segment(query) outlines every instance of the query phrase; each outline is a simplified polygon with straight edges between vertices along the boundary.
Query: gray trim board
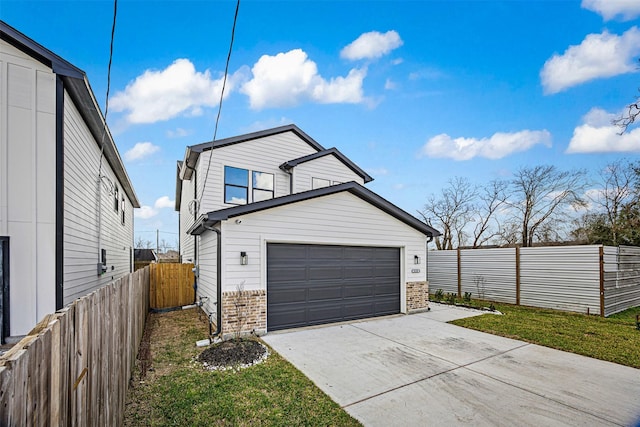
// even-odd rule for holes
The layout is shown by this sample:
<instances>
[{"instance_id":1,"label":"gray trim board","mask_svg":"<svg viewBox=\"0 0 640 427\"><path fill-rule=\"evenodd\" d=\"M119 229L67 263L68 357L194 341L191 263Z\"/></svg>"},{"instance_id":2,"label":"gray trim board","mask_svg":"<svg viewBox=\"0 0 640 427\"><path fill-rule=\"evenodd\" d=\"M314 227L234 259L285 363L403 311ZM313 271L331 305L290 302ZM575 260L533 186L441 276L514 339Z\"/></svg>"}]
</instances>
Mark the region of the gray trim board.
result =
<instances>
[{"instance_id":1,"label":"gray trim board","mask_svg":"<svg viewBox=\"0 0 640 427\"><path fill-rule=\"evenodd\" d=\"M285 196L263 201L233 207L210 212L200 218L186 233L194 235L200 235L209 227L217 223L234 217L295 203L346 191L356 196L419 231L428 236L438 237L441 233L380 196L354 181Z\"/></svg>"},{"instance_id":2,"label":"gray trim board","mask_svg":"<svg viewBox=\"0 0 640 427\"><path fill-rule=\"evenodd\" d=\"M281 169L288 172L296 166L300 164L320 158L329 155L333 155L346 166L363 178L364 182L367 183L373 181L373 178L344 155L336 148L334 147L329 149L323 150L312 154L288 161L279 166Z\"/></svg>"}]
</instances>

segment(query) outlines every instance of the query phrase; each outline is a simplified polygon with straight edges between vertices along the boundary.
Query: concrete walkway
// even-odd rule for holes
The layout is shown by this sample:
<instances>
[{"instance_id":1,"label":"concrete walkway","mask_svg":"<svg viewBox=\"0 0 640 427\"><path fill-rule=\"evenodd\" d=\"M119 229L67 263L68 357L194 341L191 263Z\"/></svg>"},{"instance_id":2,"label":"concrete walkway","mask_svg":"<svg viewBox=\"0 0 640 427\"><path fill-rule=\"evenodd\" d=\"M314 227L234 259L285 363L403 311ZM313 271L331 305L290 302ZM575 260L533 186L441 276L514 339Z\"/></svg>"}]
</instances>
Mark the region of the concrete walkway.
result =
<instances>
[{"instance_id":1,"label":"concrete walkway","mask_svg":"<svg viewBox=\"0 0 640 427\"><path fill-rule=\"evenodd\" d=\"M262 338L275 350L292 363L349 413L367 426L426 425L527 426L633 426L640 421L640 370L467 329L444 323L453 319L483 314L477 311L433 304L431 311L412 315L402 315L300 330L268 334Z\"/></svg>"}]
</instances>

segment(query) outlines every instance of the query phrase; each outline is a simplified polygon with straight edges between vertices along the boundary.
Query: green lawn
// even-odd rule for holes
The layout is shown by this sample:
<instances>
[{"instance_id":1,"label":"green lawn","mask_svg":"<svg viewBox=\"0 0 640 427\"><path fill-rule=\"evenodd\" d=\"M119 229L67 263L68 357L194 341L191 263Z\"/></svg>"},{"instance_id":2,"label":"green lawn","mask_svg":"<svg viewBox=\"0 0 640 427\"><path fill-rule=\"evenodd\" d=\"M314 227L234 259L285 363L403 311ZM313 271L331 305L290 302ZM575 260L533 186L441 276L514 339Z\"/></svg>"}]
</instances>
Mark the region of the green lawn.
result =
<instances>
[{"instance_id":1,"label":"green lawn","mask_svg":"<svg viewBox=\"0 0 640 427\"><path fill-rule=\"evenodd\" d=\"M206 324L199 320L194 309L161 314L153 314L149 325L150 337L151 370L146 369L147 374L141 378L139 366L128 394L125 418L125 426L159 426L163 425L182 426L288 426L296 425L317 426L360 426L359 422L351 417L301 373L273 351L265 362L242 370L217 372L205 371L194 359L203 349L195 348L195 342L206 337Z\"/></svg>"},{"instance_id":2,"label":"green lawn","mask_svg":"<svg viewBox=\"0 0 640 427\"><path fill-rule=\"evenodd\" d=\"M505 314L501 316L489 314L453 321L451 323L456 325L558 349L633 367L640 368L640 331L636 329L635 316L640 313L640 307L636 307L606 318L583 314L563 312L554 310L494 303L497 310ZM490 303L474 301L473 305L486 306Z\"/></svg>"}]
</instances>

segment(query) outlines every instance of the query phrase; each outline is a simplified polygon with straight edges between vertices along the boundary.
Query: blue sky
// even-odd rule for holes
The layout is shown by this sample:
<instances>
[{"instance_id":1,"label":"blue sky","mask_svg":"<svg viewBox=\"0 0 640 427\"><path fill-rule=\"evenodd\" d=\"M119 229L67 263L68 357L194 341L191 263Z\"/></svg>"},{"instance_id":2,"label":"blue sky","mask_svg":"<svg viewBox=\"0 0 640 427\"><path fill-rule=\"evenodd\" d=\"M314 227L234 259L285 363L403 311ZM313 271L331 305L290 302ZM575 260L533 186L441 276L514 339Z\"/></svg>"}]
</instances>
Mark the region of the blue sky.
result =
<instances>
[{"instance_id":1,"label":"blue sky","mask_svg":"<svg viewBox=\"0 0 640 427\"><path fill-rule=\"evenodd\" d=\"M293 122L328 149L335 146L376 179L368 187L412 214L423 207L428 195L439 191L451 177L461 176L481 185L495 178L508 179L519 167L552 164L562 169L585 168L594 175L607 163L617 159L640 159L640 128L632 128L621 137L609 122L638 94L640 45L640 0L526 1L241 1L227 87L217 135L218 139ZM183 158L186 146L212 140L236 1L119 1L115 37L108 122L143 208L136 212L136 235L154 241L156 228L170 245L177 241L177 214L174 210L176 161ZM0 18L86 72L97 99L104 110L113 3L101 1L1 1Z\"/></svg>"}]
</instances>

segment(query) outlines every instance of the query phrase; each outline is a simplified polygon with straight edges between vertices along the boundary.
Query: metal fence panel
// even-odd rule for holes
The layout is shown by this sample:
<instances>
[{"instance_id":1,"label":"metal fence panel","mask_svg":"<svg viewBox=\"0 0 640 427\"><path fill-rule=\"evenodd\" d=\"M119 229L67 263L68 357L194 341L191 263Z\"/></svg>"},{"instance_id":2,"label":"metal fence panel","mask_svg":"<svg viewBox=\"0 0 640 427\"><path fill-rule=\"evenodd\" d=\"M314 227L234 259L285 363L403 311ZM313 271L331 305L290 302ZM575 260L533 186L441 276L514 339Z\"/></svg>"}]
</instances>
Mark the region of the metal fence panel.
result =
<instances>
[{"instance_id":1,"label":"metal fence panel","mask_svg":"<svg viewBox=\"0 0 640 427\"><path fill-rule=\"evenodd\" d=\"M631 307L640 306L640 248L634 247L623 246L619 247L604 247L604 268L605 274L604 281L605 303L604 311L606 316L619 312Z\"/></svg>"},{"instance_id":2,"label":"metal fence panel","mask_svg":"<svg viewBox=\"0 0 640 427\"><path fill-rule=\"evenodd\" d=\"M515 248L497 248L495 249L480 250L470 249L460 251L461 269L461 281L462 293L469 292L475 298L516 304L516 252Z\"/></svg>"},{"instance_id":3,"label":"metal fence panel","mask_svg":"<svg viewBox=\"0 0 640 427\"><path fill-rule=\"evenodd\" d=\"M439 251L429 251L427 254L427 262L429 287L430 293L435 293L438 289L442 289L446 293L457 293L457 251L445 250Z\"/></svg>"}]
</instances>

